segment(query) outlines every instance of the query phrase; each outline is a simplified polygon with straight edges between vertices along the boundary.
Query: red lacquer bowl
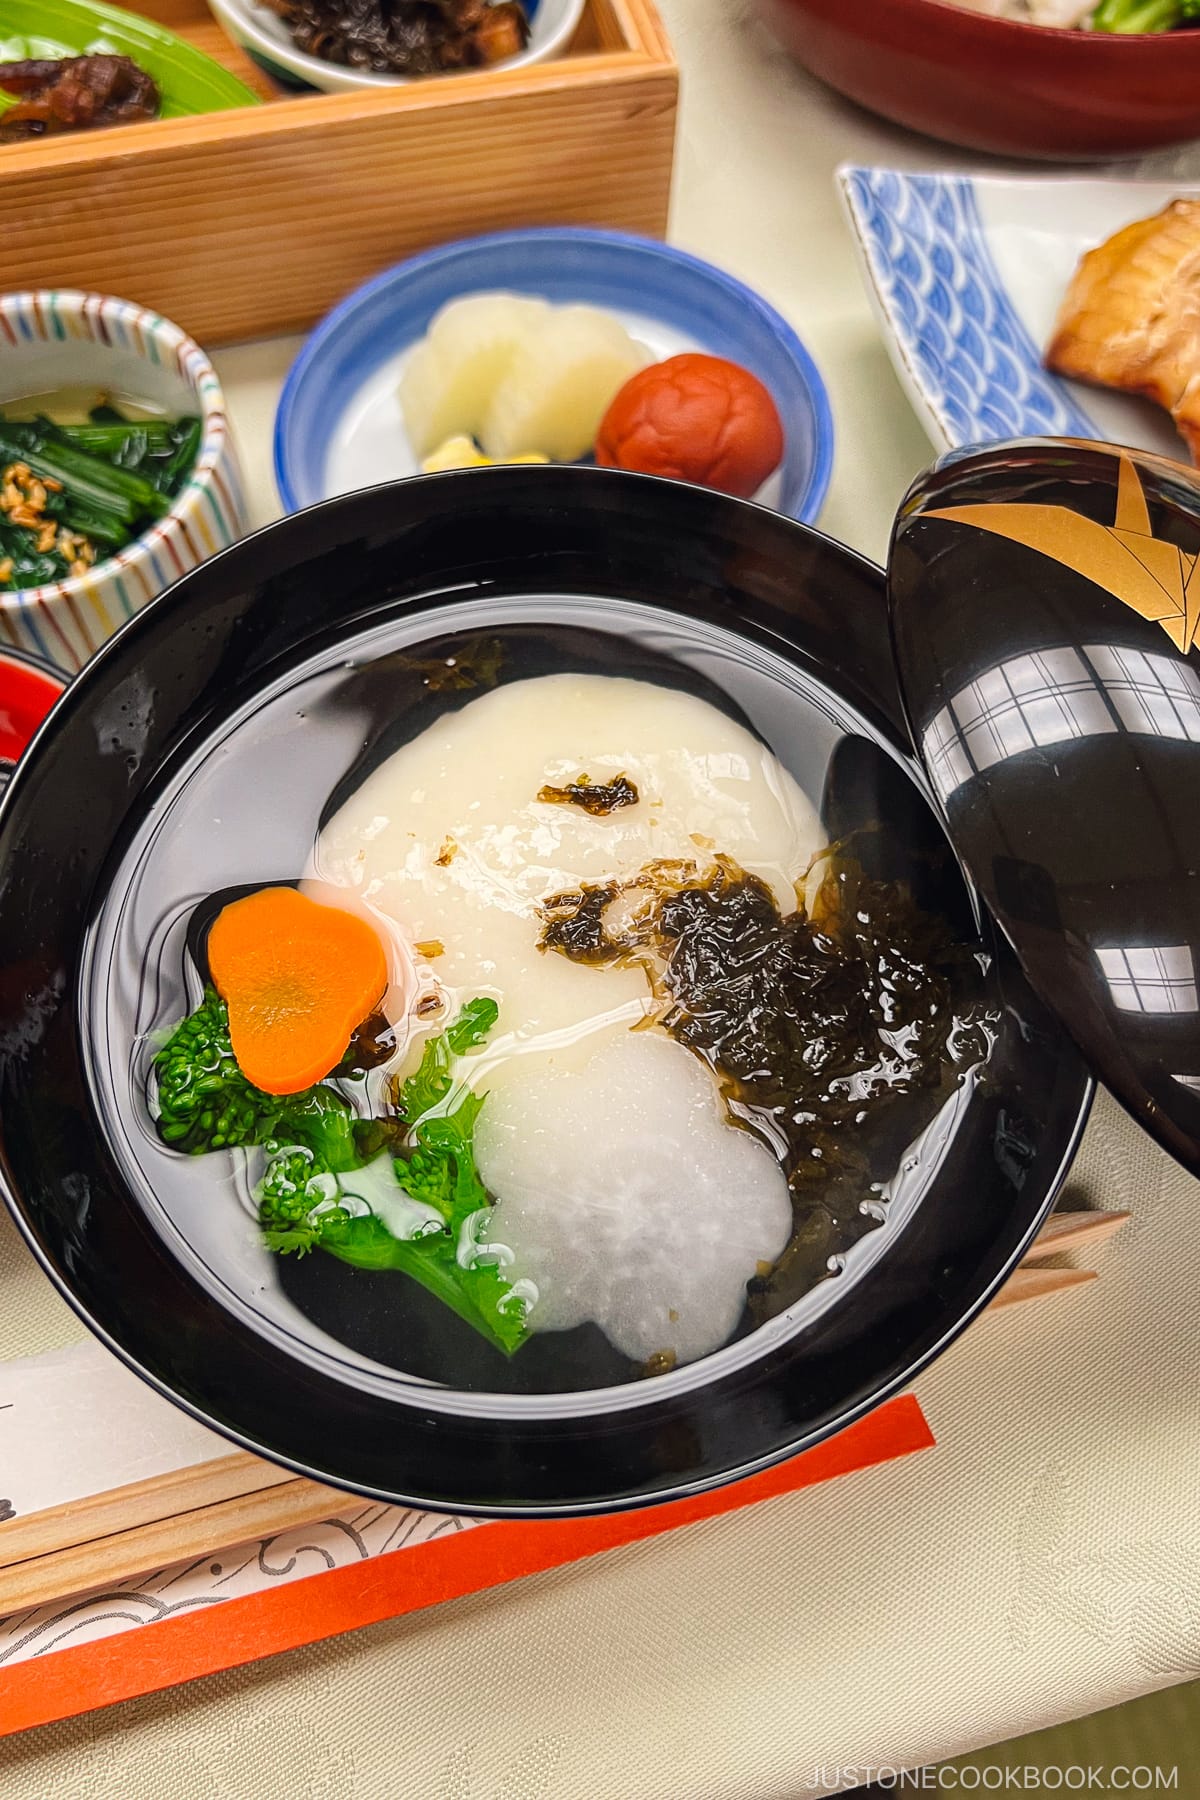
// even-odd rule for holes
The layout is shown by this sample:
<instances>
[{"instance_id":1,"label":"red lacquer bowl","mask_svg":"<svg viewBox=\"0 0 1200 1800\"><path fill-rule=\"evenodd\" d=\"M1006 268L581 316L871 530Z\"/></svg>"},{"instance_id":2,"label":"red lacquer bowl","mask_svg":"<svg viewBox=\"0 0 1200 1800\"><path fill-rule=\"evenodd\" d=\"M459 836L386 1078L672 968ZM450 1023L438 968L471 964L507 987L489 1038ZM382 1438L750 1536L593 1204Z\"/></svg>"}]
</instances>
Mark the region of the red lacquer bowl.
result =
<instances>
[{"instance_id":1,"label":"red lacquer bowl","mask_svg":"<svg viewBox=\"0 0 1200 1800\"><path fill-rule=\"evenodd\" d=\"M756 0L768 25L805 68L857 103L900 124L957 145L1014 156L1053 159L1104 158L1200 137L1200 29L1132 36L1050 29L981 15L938 0Z\"/></svg>"},{"instance_id":2,"label":"red lacquer bowl","mask_svg":"<svg viewBox=\"0 0 1200 1800\"><path fill-rule=\"evenodd\" d=\"M0 792L6 784L13 768L39 726L68 684L68 675L29 654L7 647L0 647Z\"/></svg>"}]
</instances>

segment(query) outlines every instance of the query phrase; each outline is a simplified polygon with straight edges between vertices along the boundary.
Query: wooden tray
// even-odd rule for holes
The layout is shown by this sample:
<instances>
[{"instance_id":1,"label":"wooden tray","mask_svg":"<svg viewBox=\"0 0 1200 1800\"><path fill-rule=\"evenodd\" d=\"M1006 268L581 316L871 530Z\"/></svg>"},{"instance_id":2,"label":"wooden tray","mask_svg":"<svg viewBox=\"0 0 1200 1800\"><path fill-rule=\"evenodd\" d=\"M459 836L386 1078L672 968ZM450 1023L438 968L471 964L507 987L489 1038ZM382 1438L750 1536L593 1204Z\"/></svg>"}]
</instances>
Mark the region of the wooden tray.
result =
<instances>
[{"instance_id":1,"label":"wooden tray","mask_svg":"<svg viewBox=\"0 0 1200 1800\"><path fill-rule=\"evenodd\" d=\"M269 104L195 118L177 118L3 148L6 210L4 288L78 288L118 295L159 311L208 344L304 329L360 281L426 246L485 231L527 225L599 225L662 236L667 225L678 85L678 71L652 0L590 0L579 32L567 56L529 69L484 71L414 82L371 95L283 95L224 34L200 0L143 0L134 10L168 26L236 73Z\"/></svg>"}]
</instances>

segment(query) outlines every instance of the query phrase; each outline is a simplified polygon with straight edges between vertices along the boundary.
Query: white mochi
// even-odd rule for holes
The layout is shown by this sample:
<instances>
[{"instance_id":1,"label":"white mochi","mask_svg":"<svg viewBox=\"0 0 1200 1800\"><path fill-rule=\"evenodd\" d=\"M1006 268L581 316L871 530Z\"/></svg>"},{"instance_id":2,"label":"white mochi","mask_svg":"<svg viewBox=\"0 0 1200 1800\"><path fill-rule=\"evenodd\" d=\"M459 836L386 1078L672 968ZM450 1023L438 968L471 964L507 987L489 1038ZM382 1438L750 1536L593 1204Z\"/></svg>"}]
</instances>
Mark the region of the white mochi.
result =
<instances>
[{"instance_id":1,"label":"white mochi","mask_svg":"<svg viewBox=\"0 0 1200 1800\"><path fill-rule=\"evenodd\" d=\"M792 1212L785 1176L773 1154L747 1132L729 1124L712 1076L692 1053L659 1031L619 1032L602 1038L581 1068L564 1068L547 1059L487 1099L476 1126L476 1155L482 1178L497 1201L486 1235L514 1253L506 1275L533 1281L539 1297L528 1322L539 1330L566 1329L594 1319L620 1352L639 1362L668 1351L682 1364L710 1353L726 1342L743 1311L747 1281L782 1252L792 1231Z\"/></svg>"},{"instance_id":2,"label":"white mochi","mask_svg":"<svg viewBox=\"0 0 1200 1800\"><path fill-rule=\"evenodd\" d=\"M721 853L768 883L784 911L796 905L796 883L824 841L814 809L791 776L750 732L696 696L627 678L563 674L510 683L443 717L374 772L321 833L309 878L392 920L415 953L421 989L442 988L446 1004L438 1020L421 1024L403 1062L414 1066L423 1037L476 995L491 995L499 1004L498 1024L461 1070L471 1087L489 1094L477 1127L481 1174L500 1204L485 1236L515 1251L511 1275L537 1287L529 1326L547 1330L595 1318L618 1347L637 1360L668 1350L683 1362L717 1349L733 1329L758 1262L774 1260L787 1243L792 1217L783 1173L767 1148L728 1122L717 1082L699 1060L656 1028L632 1031L653 1009L647 978L641 968L588 968L538 949L544 900L584 884L630 879L655 860L679 860L706 870ZM586 776L596 784L624 775L638 789L637 803L600 817L537 797L542 786L563 786Z\"/></svg>"},{"instance_id":3,"label":"white mochi","mask_svg":"<svg viewBox=\"0 0 1200 1800\"><path fill-rule=\"evenodd\" d=\"M317 845L313 875L347 889L398 924L411 943L443 946L428 964L455 1004L488 993L500 1002L500 1020L488 1043L487 1063L556 1046L623 1019L633 1022L650 1009L647 983L640 969L587 968L539 950L540 902L579 885L632 877L654 859L682 859L706 868L718 850L768 882L785 911L795 906L794 883L823 841L818 820L800 788L759 740L711 704L684 693L629 679L587 675L555 675L506 685L443 717L379 768L328 824ZM600 783L624 774L638 788L639 803L601 817L536 798L543 785L562 786L585 774Z\"/></svg>"}]
</instances>

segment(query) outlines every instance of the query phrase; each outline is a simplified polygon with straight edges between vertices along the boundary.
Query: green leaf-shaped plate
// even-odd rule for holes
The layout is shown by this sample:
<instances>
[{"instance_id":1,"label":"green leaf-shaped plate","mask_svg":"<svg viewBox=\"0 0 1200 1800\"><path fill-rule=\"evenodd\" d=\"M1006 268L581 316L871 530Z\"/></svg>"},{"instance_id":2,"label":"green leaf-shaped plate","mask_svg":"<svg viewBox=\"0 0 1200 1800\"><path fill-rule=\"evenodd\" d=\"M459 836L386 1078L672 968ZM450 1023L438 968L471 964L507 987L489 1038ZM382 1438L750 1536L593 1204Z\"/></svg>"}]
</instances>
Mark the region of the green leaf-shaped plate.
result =
<instances>
[{"instance_id":1,"label":"green leaf-shaped plate","mask_svg":"<svg viewBox=\"0 0 1200 1800\"><path fill-rule=\"evenodd\" d=\"M154 79L162 94L161 116L185 116L260 104L258 96L218 63L161 26L133 13L89 0L0 0L0 61L76 56L95 51L127 55ZM11 97L0 94L0 111L13 103Z\"/></svg>"}]
</instances>

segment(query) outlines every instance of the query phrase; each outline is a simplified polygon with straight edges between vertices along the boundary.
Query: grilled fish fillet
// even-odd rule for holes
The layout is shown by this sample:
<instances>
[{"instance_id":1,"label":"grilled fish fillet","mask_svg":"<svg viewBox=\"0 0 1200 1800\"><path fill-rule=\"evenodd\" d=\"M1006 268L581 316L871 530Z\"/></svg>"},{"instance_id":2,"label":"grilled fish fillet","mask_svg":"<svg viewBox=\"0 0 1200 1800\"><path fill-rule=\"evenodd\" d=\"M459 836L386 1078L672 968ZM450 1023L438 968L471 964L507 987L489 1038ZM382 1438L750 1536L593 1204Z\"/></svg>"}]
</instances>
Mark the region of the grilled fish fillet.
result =
<instances>
[{"instance_id":1,"label":"grilled fish fillet","mask_svg":"<svg viewBox=\"0 0 1200 1800\"><path fill-rule=\"evenodd\" d=\"M1046 357L1047 366L1061 375L1147 397L1169 411L1195 462L1200 462L1200 200L1177 199L1155 216L1130 225L1084 256L1068 289Z\"/></svg>"}]
</instances>

